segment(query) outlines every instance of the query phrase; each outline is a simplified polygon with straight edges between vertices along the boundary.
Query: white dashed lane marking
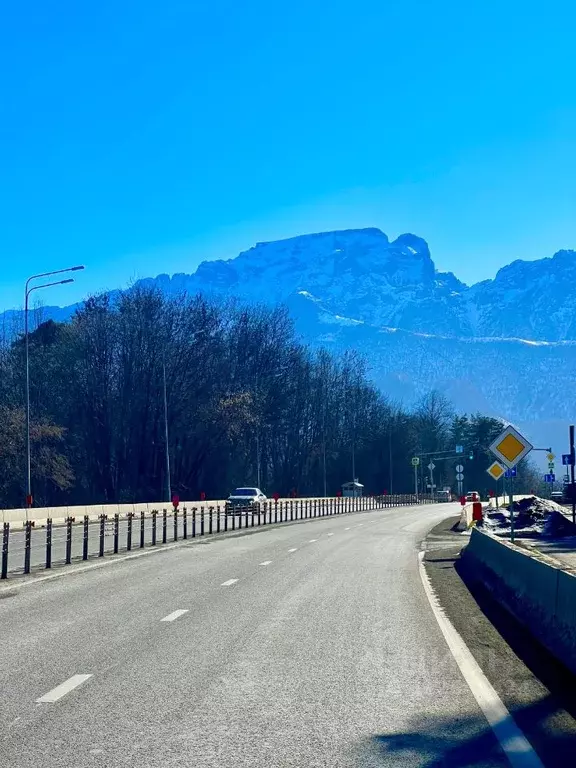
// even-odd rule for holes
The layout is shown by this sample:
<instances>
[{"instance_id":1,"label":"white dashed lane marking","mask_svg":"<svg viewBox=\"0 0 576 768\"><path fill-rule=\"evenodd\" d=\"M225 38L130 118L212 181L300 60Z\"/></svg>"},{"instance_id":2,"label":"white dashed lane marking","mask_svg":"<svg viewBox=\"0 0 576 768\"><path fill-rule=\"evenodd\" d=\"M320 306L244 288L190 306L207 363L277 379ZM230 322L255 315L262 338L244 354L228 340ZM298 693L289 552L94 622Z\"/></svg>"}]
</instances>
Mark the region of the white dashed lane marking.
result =
<instances>
[{"instance_id":1,"label":"white dashed lane marking","mask_svg":"<svg viewBox=\"0 0 576 768\"><path fill-rule=\"evenodd\" d=\"M317 539L313 539L309 540L309 543L312 543L317 542Z\"/></svg>"},{"instance_id":2,"label":"white dashed lane marking","mask_svg":"<svg viewBox=\"0 0 576 768\"><path fill-rule=\"evenodd\" d=\"M171 622L188 612L188 609L178 609L161 619L162 622Z\"/></svg>"},{"instance_id":3,"label":"white dashed lane marking","mask_svg":"<svg viewBox=\"0 0 576 768\"><path fill-rule=\"evenodd\" d=\"M238 582L238 579L230 579L221 584L221 586L230 586Z\"/></svg>"},{"instance_id":4,"label":"white dashed lane marking","mask_svg":"<svg viewBox=\"0 0 576 768\"><path fill-rule=\"evenodd\" d=\"M262 566L266 566L270 564L271 564L272 561L263 561L263 562L259 564Z\"/></svg>"},{"instance_id":5,"label":"white dashed lane marking","mask_svg":"<svg viewBox=\"0 0 576 768\"><path fill-rule=\"evenodd\" d=\"M297 551L297 548L292 548L287 551L290 553Z\"/></svg>"},{"instance_id":6,"label":"white dashed lane marking","mask_svg":"<svg viewBox=\"0 0 576 768\"><path fill-rule=\"evenodd\" d=\"M331 533L328 533L327 536L332 536L335 534Z\"/></svg>"},{"instance_id":7,"label":"white dashed lane marking","mask_svg":"<svg viewBox=\"0 0 576 768\"><path fill-rule=\"evenodd\" d=\"M343 530L349 531L350 529L350 527L347 527Z\"/></svg>"},{"instance_id":8,"label":"white dashed lane marking","mask_svg":"<svg viewBox=\"0 0 576 768\"><path fill-rule=\"evenodd\" d=\"M39 704L48 703L54 703L79 686L93 676L90 674L78 674L73 676L35 701Z\"/></svg>"}]
</instances>

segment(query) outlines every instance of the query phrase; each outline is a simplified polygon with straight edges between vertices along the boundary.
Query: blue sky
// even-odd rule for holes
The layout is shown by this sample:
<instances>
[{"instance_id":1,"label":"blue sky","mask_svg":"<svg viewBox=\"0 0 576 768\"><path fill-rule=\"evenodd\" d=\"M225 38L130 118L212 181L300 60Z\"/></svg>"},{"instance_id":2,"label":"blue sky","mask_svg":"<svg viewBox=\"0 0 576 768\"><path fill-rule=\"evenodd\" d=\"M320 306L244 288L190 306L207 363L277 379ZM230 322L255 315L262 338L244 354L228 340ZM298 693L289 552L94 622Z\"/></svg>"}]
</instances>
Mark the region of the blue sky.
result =
<instances>
[{"instance_id":1,"label":"blue sky","mask_svg":"<svg viewBox=\"0 0 576 768\"><path fill-rule=\"evenodd\" d=\"M69 303L90 291L122 285L136 277L193 270L202 258L231 257L255 242L333 228L377 225L392 237L409 230L427 239L438 267L455 271L467 283L493 276L499 267L516 258L539 258L576 245L576 109L574 34L576 11L571 2L526 3L515 0L373 0L273 3L260 0L129 0L92 2L24 0L5 9L0 30L0 69L3 74L0 129L0 251L2 258L0 309L21 304L22 283L30 273L84 262L87 268L74 285L44 293L46 303Z\"/></svg>"}]
</instances>

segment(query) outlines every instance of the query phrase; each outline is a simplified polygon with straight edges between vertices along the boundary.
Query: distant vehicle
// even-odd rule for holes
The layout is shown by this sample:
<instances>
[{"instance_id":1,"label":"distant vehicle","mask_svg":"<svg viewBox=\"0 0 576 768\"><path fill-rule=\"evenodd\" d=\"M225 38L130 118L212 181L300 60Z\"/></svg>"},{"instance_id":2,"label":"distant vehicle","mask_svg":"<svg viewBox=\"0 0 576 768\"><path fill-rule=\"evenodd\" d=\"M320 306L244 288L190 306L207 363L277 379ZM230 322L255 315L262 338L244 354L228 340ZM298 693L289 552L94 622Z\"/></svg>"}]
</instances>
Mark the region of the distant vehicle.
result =
<instances>
[{"instance_id":1,"label":"distant vehicle","mask_svg":"<svg viewBox=\"0 0 576 768\"><path fill-rule=\"evenodd\" d=\"M438 502L452 502L452 495L450 491L444 489L436 491L436 498Z\"/></svg>"},{"instance_id":2,"label":"distant vehicle","mask_svg":"<svg viewBox=\"0 0 576 768\"><path fill-rule=\"evenodd\" d=\"M552 491L551 494L551 500L555 501L557 503L561 504L564 500L564 492L560 491Z\"/></svg>"},{"instance_id":3,"label":"distant vehicle","mask_svg":"<svg viewBox=\"0 0 576 768\"><path fill-rule=\"evenodd\" d=\"M227 500L227 508L228 510L241 507L249 507L262 502L266 501L267 498L259 488L253 487L241 487L235 489L230 495Z\"/></svg>"},{"instance_id":4,"label":"distant vehicle","mask_svg":"<svg viewBox=\"0 0 576 768\"><path fill-rule=\"evenodd\" d=\"M480 496L479 492L475 491L471 491L466 494L466 502L469 502L480 501Z\"/></svg>"}]
</instances>

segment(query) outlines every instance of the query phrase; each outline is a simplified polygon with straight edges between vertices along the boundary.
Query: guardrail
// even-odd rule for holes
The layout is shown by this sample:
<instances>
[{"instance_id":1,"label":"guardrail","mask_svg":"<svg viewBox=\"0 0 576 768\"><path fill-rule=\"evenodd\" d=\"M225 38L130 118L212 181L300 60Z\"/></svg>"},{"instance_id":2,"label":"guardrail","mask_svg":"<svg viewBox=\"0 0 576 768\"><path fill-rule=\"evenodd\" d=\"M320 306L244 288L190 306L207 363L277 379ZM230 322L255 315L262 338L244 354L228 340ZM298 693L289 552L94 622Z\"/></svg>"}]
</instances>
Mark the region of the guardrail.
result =
<instances>
[{"instance_id":1,"label":"guardrail","mask_svg":"<svg viewBox=\"0 0 576 768\"><path fill-rule=\"evenodd\" d=\"M73 516L42 519L42 528L33 519L23 523L3 521L1 533L0 579L7 579L10 574L17 575L105 556L168 543L250 528L328 516L426 503L431 503L431 498L403 495L351 498L315 498L268 501L258 505L232 509L223 504L209 502L179 509L165 507L145 511L108 514Z\"/></svg>"}]
</instances>

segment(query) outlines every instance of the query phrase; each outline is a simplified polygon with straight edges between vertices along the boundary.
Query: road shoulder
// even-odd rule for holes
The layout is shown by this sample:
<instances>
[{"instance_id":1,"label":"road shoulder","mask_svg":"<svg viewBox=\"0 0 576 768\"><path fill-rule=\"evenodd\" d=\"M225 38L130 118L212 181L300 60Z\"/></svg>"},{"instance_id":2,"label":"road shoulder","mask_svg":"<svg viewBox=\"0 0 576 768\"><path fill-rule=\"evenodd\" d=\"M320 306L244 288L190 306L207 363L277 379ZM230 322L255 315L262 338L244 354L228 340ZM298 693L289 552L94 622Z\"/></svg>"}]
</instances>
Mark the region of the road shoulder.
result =
<instances>
[{"instance_id":1,"label":"road shoulder","mask_svg":"<svg viewBox=\"0 0 576 768\"><path fill-rule=\"evenodd\" d=\"M452 517L437 525L428 535L423 545L425 549L424 563L430 582L441 606L499 696L547 767L559 768L572 764L576 750L576 681L569 671L552 657L546 649L531 638L523 627L493 600L487 591L474 587L459 554L468 541L466 536L452 530L459 517Z\"/></svg>"}]
</instances>

